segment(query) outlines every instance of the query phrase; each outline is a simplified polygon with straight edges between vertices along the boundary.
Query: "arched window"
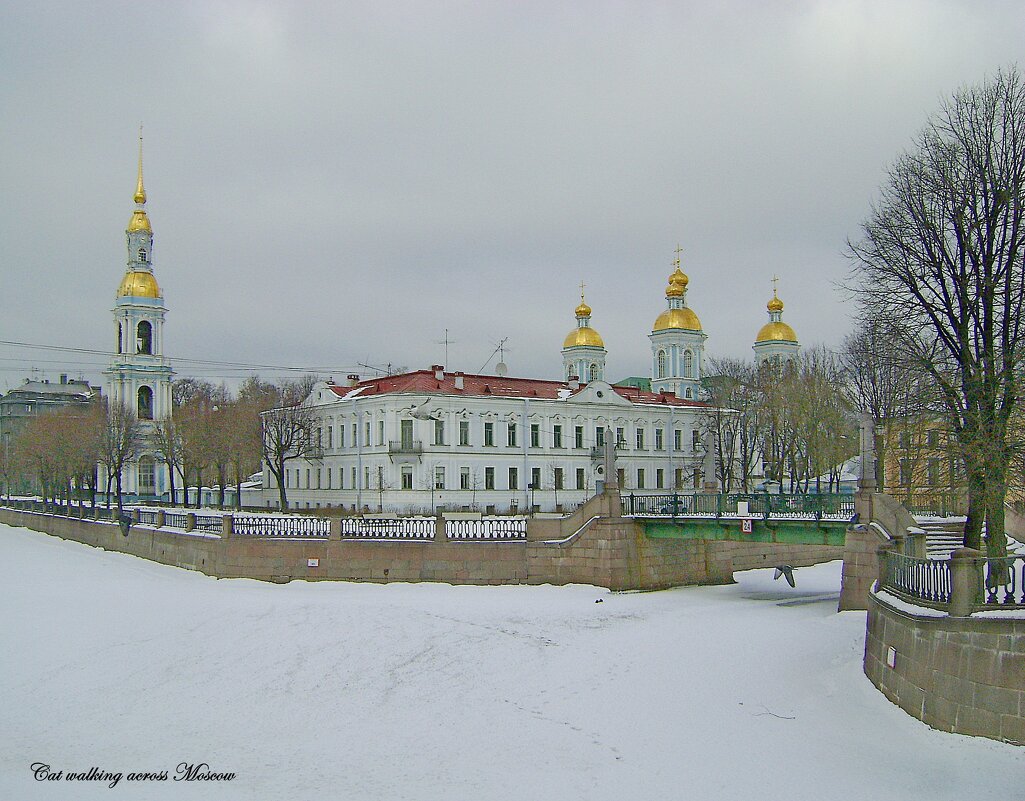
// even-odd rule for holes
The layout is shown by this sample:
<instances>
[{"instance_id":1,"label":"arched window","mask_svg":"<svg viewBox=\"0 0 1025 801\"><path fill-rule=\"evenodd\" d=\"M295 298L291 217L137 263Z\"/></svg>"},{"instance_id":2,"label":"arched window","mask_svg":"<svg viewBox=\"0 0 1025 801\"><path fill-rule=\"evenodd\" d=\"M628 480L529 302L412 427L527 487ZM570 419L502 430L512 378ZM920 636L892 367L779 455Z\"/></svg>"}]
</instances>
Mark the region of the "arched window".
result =
<instances>
[{"instance_id":1,"label":"arched window","mask_svg":"<svg viewBox=\"0 0 1025 801\"><path fill-rule=\"evenodd\" d=\"M589 381L600 380L600 372L597 363L591 363L589 369Z\"/></svg>"},{"instance_id":2,"label":"arched window","mask_svg":"<svg viewBox=\"0 0 1025 801\"><path fill-rule=\"evenodd\" d=\"M684 395L685 399L692 399L692 390L690 387L686 387L688 388L685 388L685 393Z\"/></svg>"},{"instance_id":3,"label":"arched window","mask_svg":"<svg viewBox=\"0 0 1025 801\"><path fill-rule=\"evenodd\" d=\"M141 420L153 420L153 392L151 388L144 385L138 389L138 418Z\"/></svg>"},{"instance_id":4,"label":"arched window","mask_svg":"<svg viewBox=\"0 0 1025 801\"><path fill-rule=\"evenodd\" d=\"M663 350L659 350L657 354L657 378L666 378L666 352Z\"/></svg>"},{"instance_id":5,"label":"arched window","mask_svg":"<svg viewBox=\"0 0 1025 801\"><path fill-rule=\"evenodd\" d=\"M146 262L147 255L147 251L143 248L138 248L138 260L141 262Z\"/></svg>"},{"instance_id":6,"label":"arched window","mask_svg":"<svg viewBox=\"0 0 1025 801\"><path fill-rule=\"evenodd\" d=\"M139 323L137 329L137 353L142 354L152 354L152 326L150 322L144 320Z\"/></svg>"},{"instance_id":7,"label":"arched window","mask_svg":"<svg viewBox=\"0 0 1025 801\"><path fill-rule=\"evenodd\" d=\"M683 357L683 376L689 378L693 377L693 353L689 350L685 350Z\"/></svg>"},{"instance_id":8,"label":"arched window","mask_svg":"<svg viewBox=\"0 0 1025 801\"><path fill-rule=\"evenodd\" d=\"M575 374L574 369L572 364L567 364L566 369L566 376L567 380L571 379Z\"/></svg>"}]
</instances>

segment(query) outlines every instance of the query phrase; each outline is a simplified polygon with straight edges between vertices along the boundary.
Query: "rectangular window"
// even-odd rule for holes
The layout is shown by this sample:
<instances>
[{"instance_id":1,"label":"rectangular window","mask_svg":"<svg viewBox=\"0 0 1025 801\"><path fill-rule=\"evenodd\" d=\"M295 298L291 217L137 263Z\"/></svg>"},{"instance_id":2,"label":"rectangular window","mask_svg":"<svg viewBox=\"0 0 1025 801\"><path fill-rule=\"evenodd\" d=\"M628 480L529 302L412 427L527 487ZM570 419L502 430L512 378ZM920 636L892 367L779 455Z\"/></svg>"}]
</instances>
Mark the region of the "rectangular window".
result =
<instances>
[{"instance_id":1,"label":"rectangular window","mask_svg":"<svg viewBox=\"0 0 1025 801\"><path fill-rule=\"evenodd\" d=\"M401 488L404 490L413 490L413 474L412 467L407 465L401 468Z\"/></svg>"},{"instance_id":2,"label":"rectangular window","mask_svg":"<svg viewBox=\"0 0 1025 801\"><path fill-rule=\"evenodd\" d=\"M515 422L509 422L507 426L507 446L514 447L517 445L517 428Z\"/></svg>"},{"instance_id":3,"label":"rectangular window","mask_svg":"<svg viewBox=\"0 0 1025 801\"><path fill-rule=\"evenodd\" d=\"M323 447L323 432L322 428L317 427L315 437L316 447L319 448Z\"/></svg>"},{"instance_id":4,"label":"rectangular window","mask_svg":"<svg viewBox=\"0 0 1025 801\"><path fill-rule=\"evenodd\" d=\"M930 429L927 433L927 445L930 447L937 447L939 444L939 431L934 429Z\"/></svg>"},{"instance_id":5,"label":"rectangular window","mask_svg":"<svg viewBox=\"0 0 1025 801\"><path fill-rule=\"evenodd\" d=\"M326 445L328 449L333 449L333 430L332 426L327 426L327 443Z\"/></svg>"},{"instance_id":6,"label":"rectangular window","mask_svg":"<svg viewBox=\"0 0 1025 801\"><path fill-rule=\"evenodd\" d=\"M306 488L309 489L311 488L311 469L306 469L305 473L306 473L305 477L306 481Z\"/></svg>"},{"instance_id":7,"label":"rectangular window","mask_svg":"<svg viewBox=\"0 0 1025 801\"><path fill-rule=\"evenodd\" d=\"M674 451L682 451L682 438L683 432L679 429L674 429Z\"/></svg>"},{"instance_id":8,"label":"rectangular window","mask_svg":"<svg viewBox=\"0 0 1025 801\"><path fill-rule=\"evenodd\" d=\"M624 468L618 468L617 471L617 477L620 488L626 488L626 473Z\"/></svg>"},{"instance_id":9,"label":"rectangular window","mask_svg":"<svg viewBox=\"0 0 1025 801\"><path fill-rule=\"evenodd\" d=\"M494 422L484 422L484 447L494 447Z\"/></svg>"},{"instance_id":10,"label":"rectangular window","mask_svg":"<svg viewBox=\"0 0 1025 801\"><path fill-rule=\"evenodd\" d=\"M618 448L625 449L626 445L625 434L625 429L622 427L617 427L616 432L616 447Z\"/></svg>"},{"instance_id":11,"label":"rectangular window","mask_svg":"<svg viewBox=\"0 0 1025 801\"><path fill-rule=\"evenodd\" d=\"M541 468L537 467L533 467L531 470L531 485L534 490L542 490Z\"/></svg>"},{"instance_id":12,"label":"rectangular window","mask_svg":"<svg viewBox=\"0 0 1025 801\"><path fill-rule=\"evenodd\" d=\"M385 421L381 419L378 423L378 445L383 447L386 443L385 438Z\"/></svg>"},{"instance_id":13,"label":"rectangular window","mask_svg":"<svg viewBox=\"0 0 1025 801\"><path fill-rule=\"evenodd\" d=\"M663 429L659 428L655 428L655 449L660 451L664 449L664 434Z\"/></svg>"},{"instance_id":14,"label":"rectangular window","mask_svg":"<svg viewBox=\"0 0 1025 801\"><path fill-rule=\"evenodd\" d=\"M460 470L460 490L468 490L471 488L470 481L470 467L462 467Z\"/></svg>"},{"instance_id":15,"label":"rectangular window","mask_svg":"<svg viewBox=\"0 0 1025 801\"><path fill-rule=\"evenodd\" d=\"M900 431L898 437L898 448L906 449L911 447L911 438L909 432L905 431Z\"/></svg>"},{"instance_id":16,"label":"rectangular window","mask_svg":"<svg viewBox=\"0 0 1025 801\"><path fill-rule=\"evenodd\" d=\"M692 434L691 449L695 451L699 449L700 444L699 439L700 435L698 429L693 429Z\"/></svg>"},{"instance_id":17,"label":"rectangular window","mask_svg":"<svg viewBox=\"0 0 1025 801\"><path fill-rule=\"evenodd\" d=\"M445 466L436 466L434 473L434 488L437 490L445 490Z\"/></svg>"},{"instance_id":18,"label":"rectangular window","mask_svg":"<svg viewBox=\"0 0 1025 801\"><path fill-rule=\"evenodd\" d=\"M701 489L701 473L700 469L696 468L693 471L693 489Z\"/></svg>"},{"instance_id":19,"label":"rectangular window","mask_svg":"<svg viewBox=\"0 0 1025 801\"><path fill-rule=\"evenodd\" d=\"M433 444L437 446L445 445L445 428L443 420L434 420L434 440Z\"/></svg>"},{"instance_id":20,"label":"rectangular window","mask_svg":"<svg viewBox=\"0 0 1025 801\"><path fill-rule=\"evenodd\" d=\"M468 420L461 420L459 423L459 446L470 446L470 432L469 427L470 425Z\"/></svg>"},{"instance_id":21,"label":"rectangular window","mask_svg":"<svg viewBox=\"0 0 1025 801\"><path fill-rule=\"evenodd\" d=\"M352 467L350 471L350 485L352 489L357 489L357 471L356 467Z\"/></svg>"},{"instance_id":22,"label":"rectangular window","mask_svg":"<svg viewBox=\"0 0 1025 801\"><path fill-rule=\"evenodd\" d=\"M912 472L911 467L911 460L907 458L902 458L899 463L900 469L899 484L903 486L910 486L912 482L911 476Z\"/></svg>"},{"instance_id":23,"label":"rectangular window","mask_svg":"<svg viewBox=\"0 0 1025 801\"><path fill-rule=\"evenodd\" d=\"M604 427L597 427L595 430L595 441L596 447L604 447L605 443L605 431ZM576 447L583 447L582 439L583 429L578 426L577 430L579 433L580 444Z\"/></svg>"},{"instance_id":24,"label":"rectangular window","mask_svg":"<svg viewBox=\"0 0 1025 801\"><path fill-rule=\"evenodd\" d=\"M643 428L637 428L635 434L636 432L636 449L640 450L644 450L644 442L645 438L644 433L645 433Z\"/></svg>"},{"instance_id":25,"label":"rectangular window","mask_svg":"<svg viewBox=\"0 0 1025 801\"><path fill-rule=\"evenodd\" d=\"M563 448L562 439L562 425L556 424L553 428L553 448Z\"/></svg>"},{"instance_id":26,"label":"rectangular window","mask_svg":"<svg viewBox=\"0 0 1025 801\"><path fill-rule=\"evenodd\" d=\"M536 423L532 423L530 426L530 448L540 448L540 425Z\"/></svg>"},{"instance_id":27,"label":"rectangular window","mask_svg":"<svg viewBox=\"0 0 1025 801\"><path fill-rule=\"evenodd\" d=\"M321 489L321 470L319 467L316 471L316 485L317 489Z\"/></svg>"},{"instance_id":28,"label":"rectangular window","mask_svg":"<svg viewBox=\"0 0 1025 801\"><path fill-rule=\"evenodd\" d=\"M937 458L929 458L927 461L927 482L929 486L936 486L940 483L939 479L940 469L940 460Z\"/></svg>"},{"instance_id":29,"label":"rectangular window","mask_svg":"<svg viewBox=\"0 0 1025 801\"><path fill-rule=\"evenodd\" d=\"M656 470L656 489L664 489L664 470L660 468Z\"/></svg>"},{"instance_id":30,"label":"rectangular window","mask_svg":"<svg viewBox=\"0 0 1025 801\"><path fill-rule=\"evenodd\" d=\"M413 420L407 419L400 420L400 448L405 451L412 451L414 442L413 436L414 432L414 425Z\"/></svg>"},{"instance_id":31,"label":"rectangular window","mask_svg":"<svg viewBox=\"0 0 1025 801\"><path fill-rule=\"evenodd\" d=\"M370 488L371 485L370 480L370 470L369 466L364 468L364 488Z\"/></svg>"},{"instance_id":32,"label":"rectangular window","mask_svg":"<svg viewBox=\"0 0 1025 801\"><path fill-rule=\"evenodd\" d=\"M351 431L352 447L358 447L357 433L358 431L357 424L353 423L351 427Z\"/></svg>"},{"instance_id":33,"label":"rectangular window","mask_svg":"<svg viewBox=\"0 0 1025 801\"><path fill-rule=\"evenodd\" d=\"M643 468L637 468L637 482L636 487L639 489L645 489L645 472Z\"/></svg>"},{"instance_id":34,"label":"rectangular window","mask_svg":"<svg viewBox=\"0 0 1025 801\"><path fill-rule=\"evenodd\" d=\"M152 458L145 458L139 460L139 487L140 491L146 494L152 494L155 489L155 463Z\"/></svg>"},{"instance_id":35,"label":"rectangular window","mask_svg":"<svg viewBox=\"0 0 1025 801\"><path fill-rule=\"evenodd\" d=\"M584 427L579 425L574 427L574 447L578 449L584 448Z\"/></svg>"},{"instance_id":36,"label":"rectangular window","mask_svg":"<svg viewBox=\"0 0 1025 801\"><path fill-rule=\"evenodd\" d=\"M495 480L495 467L485 467L485 474L484 478L485 490L494 490Z\"/></svg>"},{"instance_id":37,"label":"rectangular window","mask_svg":"<svg viewBox=\"0 0 1025 801\"><path fill-rule=\"evenodd\" d=\"M371 422L366 420L364 428L364 443L363 443L365 447L371 447L372 443L371 434Z\"/></svg>"},{"instance_id":38,"label":"rectangular window","mask_svg":"<svg viewBox=\"0 0 1025 801\"><path fill-rule=\"evenodd\" d=\"M508 490L518 490L518 469L515 467L510 467L508 471Z\"/></svg>"},{"instance_id":39,"label":"rectangular window","mask_svg":"<svg viewBox=\"0 0 1025 801\"><path fill-rule=\"evenodd\" d=\"M326 470L326 489L332 489L332 472L333 468L329 467Z\"/></svg>"},{"instance_id":40,"label":"rectangular window","mask_svg":"<svg viewBox=\"0 0 1025 801\"><path fill-rule=\"evenodd\" d=\"M555 490L560 490L564 489L564 472L563 468L558 467L553 469L553 481Z\"/></svg>"},{"instance_id":41,"label":"rectangular window","mask_svg":"<svg viewBox=\"0 0 1025 801\"><path fill-rule=\"evenodd\" d=\"M674 488L678 490L683 489L684 485L684 472L682 468L675 469L674 484Z\"/></svg>"},{"instance_id":42,"label":"rectangular window","mask_svg":"<svg viewBox=\"0 0 1025 801\"><path fill-rule=\"evenodd\" d=\"M586 489L585 478L585 468L576 468L576 489L581 490Z\"/></svg>"},{"instance_id":43,"label":"rectangular window","mask_svg":"<svg viewBox=\"0 0 1025 801\"><path fill-rule=\"evenodd\" d=\"M345 489L344 474L344 468L340 466L339 470L339 474L338 489Z\"/></svg>"},{"instance_id":44,"label":"rectangular window","mask_svg":"<svg viewBox=\"0 0 1025 801\"><path fill-rule=\"evenodd\" d=\"M338 448L345 448L345 428L344 424L340 425L338 431L339 437Z\"/></svg>"}]
</instances>

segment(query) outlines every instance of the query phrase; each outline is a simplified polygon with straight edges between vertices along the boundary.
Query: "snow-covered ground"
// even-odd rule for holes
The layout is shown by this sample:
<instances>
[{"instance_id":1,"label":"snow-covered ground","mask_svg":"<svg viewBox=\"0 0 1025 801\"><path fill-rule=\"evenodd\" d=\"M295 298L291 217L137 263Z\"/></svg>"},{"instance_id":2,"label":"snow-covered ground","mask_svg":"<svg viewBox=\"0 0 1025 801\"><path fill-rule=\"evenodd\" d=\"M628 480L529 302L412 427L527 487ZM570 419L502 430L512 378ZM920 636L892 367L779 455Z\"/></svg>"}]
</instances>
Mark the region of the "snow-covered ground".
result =
<instances>
[{"instance_id":1,"label":"snow-covered ground","mask_svg":"<svg viewBox=\"0 0 1025 801\"><path fill-rule=\"evenodd\" d=\"M942 801L995 792L1009 799L1025 787L1025 749L931 730L883 699L861 673L865 613L835 613L840 563L799 569L794 590L765 570L738 574L738 585L619 594L591 587L457 587L435 584L264 583L212 578L0 525L2 624L0 747L0 799L559 799L875 799ZM168 772L168 780L143 782L33 781L32 763L47 763L53 771ZM231 782L172 782L177 764L203 763L238 776Z\"/></svg>"}]
</instances>

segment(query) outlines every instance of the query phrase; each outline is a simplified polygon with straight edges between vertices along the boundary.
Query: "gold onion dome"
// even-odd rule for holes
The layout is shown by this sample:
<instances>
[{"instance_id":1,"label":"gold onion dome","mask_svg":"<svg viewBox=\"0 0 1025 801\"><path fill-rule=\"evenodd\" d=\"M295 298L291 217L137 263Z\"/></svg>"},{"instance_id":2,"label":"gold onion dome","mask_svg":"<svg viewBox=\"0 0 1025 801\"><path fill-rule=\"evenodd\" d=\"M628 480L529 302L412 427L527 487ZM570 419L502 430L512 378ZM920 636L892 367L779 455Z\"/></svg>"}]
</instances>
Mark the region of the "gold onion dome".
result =
<instances>
[{"instance_id":1,"label":"gold onion dome","mask_svg":"<svg viewBox=\"0 0 1025 801\"><path fill-rule=\"evenodd\" d=\"M675 270L669 277L669 283L666 292L666 297L680 297L684 295L689 282L688 276L677 266Z\"/></svg>"},{"instance_id":2,"label":"gold onion dome","mask_svg":"<svg viewBox=\"0 0 1025 801\"><path fill-rule=\"evenodd\" d=\"M784 309L784 305L782 301L774 293L774 297L767 303L767 310L771 312L780 312Z\"/></svg>"},{"instance_id":3,"label":"gold onion dome","mask_svg":"<svg viewBox=\"0 0 1025 801\"><path fill-rule=\"evenodd\" d=\"M701 324L699 318L690 308L685 307L681 308L671 308L662 312L656 320L652 331L659 331L671 329L677 329L701 331Z\"/></svg>"},{"instance_id":4,"label":"gold onion dome","mask_svg":"<svg viewBox=\"0 0 1025 801\"><path fill-rule=\"evenodd\" d=\"M760 330L756 338L756 342L779 341L798 342L797 337L792 327L781 321L766 323Z\"/></svg>"},{"instance_id":5,"label":"gold onion dome","mask_svg":"<svg viewBox=\"0 0 1025 801\"><path fill-rule=\"evenodd\" d=\"M590 306L585 303L582 298L581 304L576 308L575 312L575 316L580 317L591 317L592 310Z\"/></svg>"},{"instance_id":6,"label":"gold onion dome","mask_svg":"<svg viewBox=\"0 0 1025 801\"><path fill-rule=\"evenodd\" d=\"M117 297L140 297L157 299L161 297L160 289L154 276L150 272L129 270L125 275L117 292Z\"/></svg>"},{"instance_id":7,"label":"gold onion dome","mask_svg":"<svg viewBox=\"0 0 1025 801\"><path fill-rule=\"evenodd\" d=\"M600 335L593 328L584 326L576 328L568 334L564 342L564 348L579 346L587 346L603 348L604 344Z\"/></svg>"}]
</instances>

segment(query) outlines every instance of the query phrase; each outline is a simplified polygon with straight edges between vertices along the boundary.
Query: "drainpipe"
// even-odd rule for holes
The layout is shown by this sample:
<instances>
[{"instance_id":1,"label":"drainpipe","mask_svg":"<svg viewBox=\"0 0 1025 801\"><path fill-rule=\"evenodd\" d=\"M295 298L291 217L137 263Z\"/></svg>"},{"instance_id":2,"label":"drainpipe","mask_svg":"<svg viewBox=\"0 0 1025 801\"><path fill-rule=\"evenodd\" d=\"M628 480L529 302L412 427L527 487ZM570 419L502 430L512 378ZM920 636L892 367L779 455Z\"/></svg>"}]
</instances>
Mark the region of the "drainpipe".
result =
<instances>
[{"instance_id":1,"label":"drainpipe","mask_svg":"<svg viewBox=\"0 0 1025 801\"><path fill-rule=\"evenodd\" d=\"M363 430L362 411L357 410L356 438L357 456L357 478L356 482L357 498L357 514L363 509L362 499L363 470L362 463L362 438Z\"/></svg>"},{"instance_id":2,"label":"drainpipe","mask_svg":"<svg viewBox=\"0 0 1025 801\"><path fill-rule=\"evenodd\" d=\"M524 406L522 416L521 434L522 436L522 462L523 466L522 470L523 474L521 482L523 487L524 499L524 505L528 510L528 512L532 512L527 486L529 485L528 456L529 428L529 398L524 398Z\"/></svg>"}]
</instances>

